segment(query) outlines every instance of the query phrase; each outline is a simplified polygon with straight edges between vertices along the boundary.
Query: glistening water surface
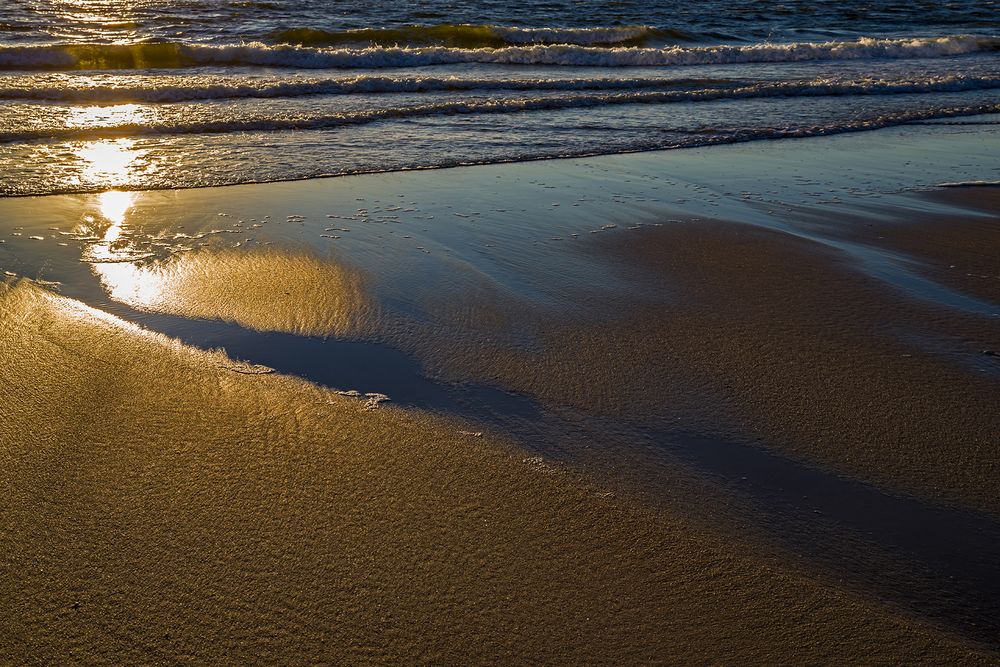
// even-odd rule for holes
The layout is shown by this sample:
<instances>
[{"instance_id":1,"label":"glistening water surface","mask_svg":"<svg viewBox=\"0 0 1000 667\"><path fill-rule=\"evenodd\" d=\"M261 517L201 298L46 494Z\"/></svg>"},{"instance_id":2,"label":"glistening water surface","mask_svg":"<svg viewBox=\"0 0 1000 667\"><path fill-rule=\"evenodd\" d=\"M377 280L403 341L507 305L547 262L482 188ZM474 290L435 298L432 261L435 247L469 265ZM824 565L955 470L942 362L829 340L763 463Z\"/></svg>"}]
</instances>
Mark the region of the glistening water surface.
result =
<instances>
[{"instance_id":1,"label":"glistening water surface","mask_svg":"<svg viewBox=\"0 0 1000 667\"><path fill-rule=\"evenodd\" d=\"M215 2L15 0L0 5L0 195L202 186L304 178L316 176L651 150L862 131L906 123L1000 111L1000 61L996 4L990 1L938 3L791 2L546 2L508 3L378 2L347 6L316 1Z\"/></svg>"}]
</instances>

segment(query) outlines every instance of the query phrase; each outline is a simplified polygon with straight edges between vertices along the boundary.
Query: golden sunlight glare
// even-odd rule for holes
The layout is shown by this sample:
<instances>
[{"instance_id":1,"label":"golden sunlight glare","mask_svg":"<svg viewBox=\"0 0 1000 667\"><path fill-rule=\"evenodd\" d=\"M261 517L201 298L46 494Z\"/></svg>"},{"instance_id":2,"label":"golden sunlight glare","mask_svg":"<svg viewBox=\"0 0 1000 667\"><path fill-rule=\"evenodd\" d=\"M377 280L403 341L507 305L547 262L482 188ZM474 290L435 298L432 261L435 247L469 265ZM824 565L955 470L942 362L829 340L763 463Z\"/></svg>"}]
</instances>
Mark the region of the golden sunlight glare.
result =
<instances>
[{"instance_id":1,"label":"golden sunlight glare","mask_svg":"<svg viewBox=\"0 0 1000 667\"><path fill-rule=\"evenodd\" d=\"M81 178L91 181L114 183L120 183L127 182L134 162L140 156L140 152L132 149L136 140L130 139L117 139L88 142L75 152L83 163Z\"/></svg>"},{"instance_id":2,"label":"golden sunlight glare","mask_svg":"<svg viewBox=\"0 0 1000 667\"><path fill-rule=\"evenodd\" d=\"M104 192L99 195L99 203L101 214L111 222L113 223L111 228L107 231L112 234L112 230L118 229L118 234L115 234L115 238L109 238L106 233L104 241L109 242L114 241L120 233L120 227L125 215L131 207L134 201L135 194L131 192L116 191L112 191Z\"/></svg>"}]
</instances>

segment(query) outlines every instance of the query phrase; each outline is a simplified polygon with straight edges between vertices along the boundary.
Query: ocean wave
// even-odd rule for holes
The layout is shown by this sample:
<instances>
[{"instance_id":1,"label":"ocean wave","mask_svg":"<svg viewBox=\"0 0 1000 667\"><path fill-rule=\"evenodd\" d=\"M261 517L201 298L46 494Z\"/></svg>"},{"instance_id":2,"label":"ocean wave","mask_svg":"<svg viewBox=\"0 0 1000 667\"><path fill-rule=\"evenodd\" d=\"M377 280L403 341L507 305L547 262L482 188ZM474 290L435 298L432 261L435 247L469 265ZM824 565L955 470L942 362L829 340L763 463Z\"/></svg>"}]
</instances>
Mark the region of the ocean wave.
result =
<instances>
[{"instance_id":1,"label":"ocean wave","mask_svg":"<svg viewBox=\"0 0 1000 667\"><path fill-rule=\"evenodd\" d=\"M163 178L116 184L116 189L133 190L191 188L307 179L355 174L434 169L485 164L505 163L643 152L795 138L807 138L876 130L934 119L999 113L999 104L945 107L906 111L853 119L841 123L721 129L708 127L694 127L674 130L669 135L623 143L604 144L596 142L585 149L569 149L540 152L530 150L513 154L507 153L477 158L443 158L385 165L359 165L272 174L191 171ZM101 191L108 189L105 183L71 183L54 181L14 180L0 183L0 196L20 196ZM955 183L941 186L970 186L974 183Z\"/></svg>"},{"instance_id":2,"label":"ocean wave","mask_svg":"<svg viewBox=\"0 0 1000 667\"><path fill-rule=\"evenodd\" d=\"M210 99L245 98L280 98L319 95L488 91L557 91L616 90L687 87L739 82L702 78L610 78L606 77L565 79L548 78L514 79L447 77L393 77L370 75L300 81L248 80L235 83L216 79L210 82L196 80L175 85L165 85L159 81L137 85L96 85L78 88L68 87L65 83L0 87L0 99L81 102L173 102Z\"/></svg>"},{"instance_id":3,"label":"ocean wave","mask_svg":"<svg viewBox=\"0 0 1000 667\"><path fill-rule=\"evenodd\" d=\"M710 89L683 91L630 92L610 94L589 94L528 98L509 98L482 100L461 100L396 107L375 108L320 116L309 115L257 118L208 120L188 122L134 123L64 127L32 128L0 132L0 143L26 142L44 140L92 140L164 134L212 134L246 132L274 132L296 130L320 130L352 125L361 125L385 120L446 115L501 114L560 110L617 105L701 102L772 97L803 97L841 95L865 95L915 93L920 87L910 82L886 82L878 88L854 82L842 83L814 82L805 85L783 82L750 86L728 90ZM922 92L937 92L961 90L957 80L922 84ZM950 113L923 115L925 110L916 110L912 121L967 115ZM996 113L1000 105L981 105L970 108L981 109L976 113ZM1000 88L1000 78L989 81L993 88ZM984 81L976 81L975 85L981 87Z\"/></svg>"},{"instance_id":4,"label":"ocean wave","mask_svg":"<svg viewBox=\"0 0 1000 667\"><path fill-rule=\"evenodd\" d=\"M696 40L697 36L680 30L638 26L579 28L532 28L477 24L444 24L440 25L413 25L391 28L371 28L347 30L327 30L311 28L290 28L274 32L269 36L277 43L310 46L441 46L469 49L482 48L501 48L507 46L533 44L564 44L586 46L640 46L655 42L687 42Z\"/></svg>"},{"instance_id":5,"label":"ocean wave","mask_svg":"<svg viewBox=\"0 0 1000 667\"><path fill-rule=\"evenodd\" d=\"M165 85L158 82L135 85L74 88L52 84L20 87L0 88L0 99L19 100L106 103L145 102L160 103L233 98L291 98L304 96L399 93L521 91L640 91L658 89L674 91L670 95L648 96L651 101L664 102L705 99L710 95L738 98L760 96L837 95L868 95L972 91L1000 88L1000 78L987 76L941 76L922 79L868 79L852 80L822 79L753 83L740 79L678 78L610 78L606 77L563 79L552 78L514 79L446 77L394 77L363 75L362 76L304 81L248 81L241 83L218 82Z\"/></svg>"},{"instance_id":6,"label":"ocean wave","mask_svg":"<svg viewBox=\"0 0 1000 667\"><path fill-rule=\"evenodd\" d=\"M987 187L992 188L1000 186L1000 180L976 180L972 181L945 182L937 184L937 187L942 188L968 188Z\"/></svg>"},{"instance_id":7,"label":"ocean wave","mask_svg":"<svg viewBox=\"0 0 1000 667\"><path fill-rule=\"evenodd\" d=\"M238 98L291 98L304 96L399 93L521 91L642 91L656 89L673 91L670 95L647 96L651 101L664 102L705 99L709 96L741 98L760 96L841 95L873 95L970 91L1000 88L1000 78L988 76L940 76L921 79L879 79L869 78L857 80L820 79L754 83L741 79L678 78L610 78L606 77L562 79L551 78L511 79L447 77L395 77L360 75L362 76L290 82L270 80L235 83L220 82L204 83L196 81L176 85L150 84L75 88L53 84L6 88L0 87L0 99L17 100L107 103L144 102L159 103Z\"/></svg>"},{"instance_id":8,"label":"ocean wave","mask_svg":"<svg viewBox=\"0 0 1000 667\"><path fill-rule=\"evenodd\" d=\"M85 44L10 46L0 48L0 68L11 70L147 69L210 66L260 66L314 69L407 67L467 63L607 67L644 66L679 66L742 63L764 63L885 58L931 58L1000 50L1000 39L962 35L930 38L883 39L865 38L848 41L777 43L691 47L673 46L660 48L539 45L468 49L441 47L420 47L318 48L294 46L270 46L260 43L233 45L180 44L171 42L104 45Z\"/></svg>"}]
</instances>

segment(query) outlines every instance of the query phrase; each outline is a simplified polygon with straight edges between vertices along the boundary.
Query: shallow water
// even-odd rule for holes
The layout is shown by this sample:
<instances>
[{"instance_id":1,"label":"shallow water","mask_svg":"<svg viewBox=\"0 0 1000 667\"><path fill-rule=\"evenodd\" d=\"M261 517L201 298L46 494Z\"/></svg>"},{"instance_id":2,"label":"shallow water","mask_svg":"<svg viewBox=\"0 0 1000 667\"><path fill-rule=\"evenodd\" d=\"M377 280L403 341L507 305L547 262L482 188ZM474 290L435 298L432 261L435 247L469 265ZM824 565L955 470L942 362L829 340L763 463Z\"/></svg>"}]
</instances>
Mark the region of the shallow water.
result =
<instances>
[{"instance_id":1,"label":"shallow water","mask_svg":"<svg viewBox=\"0 0 1000 667\"><path fill-rule=\"evenodd\" d=\"M345 11L320 2L160 2L24 2L0 6L0 195L202 186L305 178L317 176L639 151L850 132L1000 110L1000 43L995 3L789 3L765 6L746 2L582 4L567 2L509 4L375 3Z\"/></svg>"}]
</instances>

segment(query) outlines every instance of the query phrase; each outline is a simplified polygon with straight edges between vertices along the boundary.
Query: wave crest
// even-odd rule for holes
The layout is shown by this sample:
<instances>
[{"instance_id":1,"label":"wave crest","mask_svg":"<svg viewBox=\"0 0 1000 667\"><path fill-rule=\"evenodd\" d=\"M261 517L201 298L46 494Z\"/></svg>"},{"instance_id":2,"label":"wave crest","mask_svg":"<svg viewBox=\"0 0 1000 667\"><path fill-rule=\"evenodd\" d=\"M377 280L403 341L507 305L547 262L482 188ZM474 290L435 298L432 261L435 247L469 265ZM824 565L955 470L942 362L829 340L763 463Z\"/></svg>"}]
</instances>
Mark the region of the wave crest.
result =
<instances>
[{"instance_id":1,"label":"wave crest","mask_svg":"<svg viewBox=\"0 0 1000 667\"><path fill-rule=\"evenodd\" d=\"M320 48L293 46L271 46L255 43L228 46L172 43L141 43L126 45L94 45L86 44L0 47L0 68L58 70L179 68L205 66L263 66L314 69L341 68L392 68L468 63L608 67L643 66L678 66L741 63L762 63L883 58L923 58L952 56L1000 49L1000 39L959 35L931 38L881 39L865 38L850 41L775 43L729 46L643 48L558 45L509 46L501 48L396 47L342 48Z\"/></svg>"},{"instance_id":2,"label":"wave crest","mask_svg":"<svg viewBox=\"0 0 1000 667\"><path fill-rule=\"evenodd\" d=\"M651 97L658 101L680 101L704 99L708 96L738 98L774 96L877 95L959 92L1000 88L1000 78L993 76L956 75L909 79L819 79L778 82L755 82L738 79L680 78L546 78L512 79L444 77L395 77L372 75L299 81L251 80L238 83L215 81L173 85L154 84L116 86L98 85L82 88L72 88L62 85L0 88L0 99L14 100L119 103L137 102L164 103L216 99L255 98L289 98L316 95L498 91L525 92L537 91L556 92L620 91L635 93L640 101L645 91L666 91Z\"/></svg>"},{"instance_id":3,"label":"wave crest","mask_svg":"<svg viewBox=\"0 0 1000 667\"><path fill-rule=\"evenodd\" d=\"M412 47L439 46L468 49L489 48L531 44L561 44L587 46L642 46L652 42L693 41L696 37L683 31L639 26L581 28L529 28L479 24L444 24L440 25L412 25L393 28L371 28L333 31L311 28L290 28L274 32L269 36L277 43L304 46L408 46Z\"/></svg>"},{"instance_id":4,"label":"wave crest","mask_svg":"<svg viewBox=\"0 0 1000 667\"><path fill-rule=\"evenodd\" d=\"M245 132L274 132L294 130L321 130L353 125L360 125L392 119L425 117L445 115L502 114L641 104L661 104L775 97L810 97L840 95L871 95L953 91L987 87L1000 88L1000 78L984 81L943 81L918 84L910 82L884 82L877 86L853 82L822 82L761 84L732 89L715 89L584 94L551 97L505 98L486 100L459 100L351 111L329 115L312 115L144 124L134 123L72 127L33 128L0 132L0 143L46 140L92 140L164 134L211 134ZM959 114L916 109L908 121L956 115L972 115L968 110ZM961 107L981 113L995 113L1000 110L1000 104ZM912 112L899 112L892 118L901 118Z\"/></svg>"}]
</instances>

